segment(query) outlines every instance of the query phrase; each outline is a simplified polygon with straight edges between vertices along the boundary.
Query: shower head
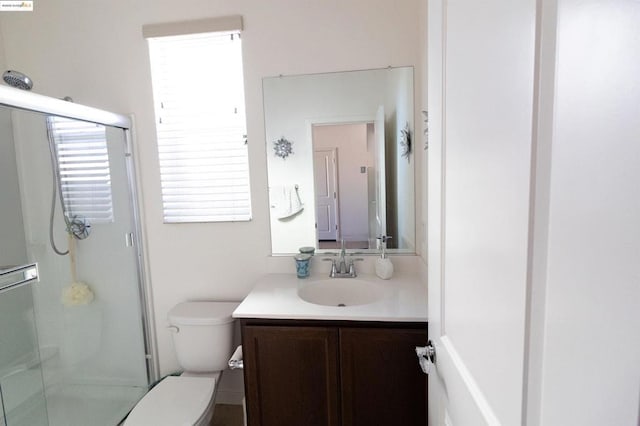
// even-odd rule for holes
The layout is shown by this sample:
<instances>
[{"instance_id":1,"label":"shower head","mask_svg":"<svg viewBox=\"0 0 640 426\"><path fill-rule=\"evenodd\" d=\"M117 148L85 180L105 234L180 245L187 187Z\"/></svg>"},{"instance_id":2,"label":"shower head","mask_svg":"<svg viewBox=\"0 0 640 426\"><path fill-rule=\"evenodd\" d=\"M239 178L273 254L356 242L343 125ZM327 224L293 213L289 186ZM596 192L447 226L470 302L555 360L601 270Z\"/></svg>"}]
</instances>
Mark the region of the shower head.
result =
<instances>
[{"instance_id":1,"label":"shower head","mask_svg":"<svg viewBox=\"0 0 640 426\"><path fill-rule=\"evenodd\" d=\"M31 79L23 73L16 71L8 70L3 73L3 80L10 86L24 90L29 90L33 87L33 83Z\"/></svg>"}]
</instances>

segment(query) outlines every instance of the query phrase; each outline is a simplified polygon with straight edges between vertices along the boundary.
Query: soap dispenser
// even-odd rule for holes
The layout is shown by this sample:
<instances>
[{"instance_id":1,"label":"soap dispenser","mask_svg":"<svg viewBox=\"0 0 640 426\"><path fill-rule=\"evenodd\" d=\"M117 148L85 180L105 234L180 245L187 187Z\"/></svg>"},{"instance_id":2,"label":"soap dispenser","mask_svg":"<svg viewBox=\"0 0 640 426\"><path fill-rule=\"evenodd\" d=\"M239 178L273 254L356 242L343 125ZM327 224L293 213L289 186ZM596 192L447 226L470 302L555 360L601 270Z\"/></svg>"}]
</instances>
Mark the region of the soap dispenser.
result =
<instances>
[{"instance_id":1,"label":"soap dispenser","mask_svg":"<svg viewBox=\"0 0 640 426\"><path fill-rule=\"evenodd\" d=\"M386 252L387 240L392 237L383 235L377 238L380 240L381 250L381 257L376 259L375 270L376 274L379 278L387 280L391 278L393 274L394 269L393 265L391 261L387 256Z\"/></svg>"}]
</instances>

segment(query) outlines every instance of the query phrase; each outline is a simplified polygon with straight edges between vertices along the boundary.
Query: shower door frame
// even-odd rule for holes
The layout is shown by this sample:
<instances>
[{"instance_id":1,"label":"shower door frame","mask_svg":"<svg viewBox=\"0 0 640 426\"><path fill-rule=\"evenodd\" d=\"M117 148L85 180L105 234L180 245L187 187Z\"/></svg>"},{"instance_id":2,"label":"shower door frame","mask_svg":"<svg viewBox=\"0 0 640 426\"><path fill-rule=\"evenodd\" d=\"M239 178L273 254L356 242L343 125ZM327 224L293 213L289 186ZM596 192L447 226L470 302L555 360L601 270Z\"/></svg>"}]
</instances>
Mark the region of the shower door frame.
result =
<instances>
[{"instance_id":1,"label":"shower door frame","mask_svg":"<svg viewBox=\"0 0 640 426\"><path fill-rule=\"evenodd\" d=\"M144 254L143 241L143 229L141 225L140 204L138 200L136 166L134 153L133 122L133 117L70 102L10 87L0 86L0 106L80 120L122 129L125 136L125 159L127 174L127 181L131 206L131 212L134 229L132 240L136 255L136 267L138 278L138 291L140 298L141 318L145 356L145 361L148 385L158 380L159 376L158 353L154 338L153 313L150 296L150 288L147 278L147 262Z\"/></svg>"}]
</instances>

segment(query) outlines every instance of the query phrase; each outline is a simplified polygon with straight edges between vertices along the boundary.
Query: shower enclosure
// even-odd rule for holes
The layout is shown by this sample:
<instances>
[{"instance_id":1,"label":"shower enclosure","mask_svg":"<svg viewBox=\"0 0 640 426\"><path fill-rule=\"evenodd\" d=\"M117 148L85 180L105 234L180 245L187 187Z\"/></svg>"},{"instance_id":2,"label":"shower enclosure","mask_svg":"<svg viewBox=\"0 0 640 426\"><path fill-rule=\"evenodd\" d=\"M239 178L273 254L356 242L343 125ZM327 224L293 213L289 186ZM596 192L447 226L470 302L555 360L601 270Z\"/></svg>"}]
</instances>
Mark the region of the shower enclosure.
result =
<instances>
[{"instance_id":1,"label":"shower enclosure","mask_svg":"<svg viewBox=\"0 0 640 426\"><path fill-rule=\"evenodd\" d=\"M8 87L0 87L0 426L116 426L147 390L149 383L156 378L149 335L150 323L148 319L134 181L129 118Z\"/></svg>"}]
</instances>

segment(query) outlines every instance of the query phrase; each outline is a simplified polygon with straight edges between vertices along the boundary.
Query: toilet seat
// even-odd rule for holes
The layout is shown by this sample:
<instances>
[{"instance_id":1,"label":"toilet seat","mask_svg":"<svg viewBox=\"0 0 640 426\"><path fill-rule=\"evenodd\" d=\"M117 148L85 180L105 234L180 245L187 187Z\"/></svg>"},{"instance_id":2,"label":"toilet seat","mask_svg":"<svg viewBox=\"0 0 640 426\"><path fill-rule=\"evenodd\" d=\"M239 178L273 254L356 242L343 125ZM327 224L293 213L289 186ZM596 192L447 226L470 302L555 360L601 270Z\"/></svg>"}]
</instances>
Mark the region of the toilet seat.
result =
<instances>
[{"instance_id":1,"label":"toilet seat","mask_svg":"<svg viewBox=\"0 0 640 426\"><path fill-rule=\"evenodd\" d=\"M212 377L177 376L169 376L164 379L142 398L134 408L125 421L124 426L189 426L200 425L204 421L210 420L210 414L213 407L216 379Z\"/></svg>"}]
</instances>

